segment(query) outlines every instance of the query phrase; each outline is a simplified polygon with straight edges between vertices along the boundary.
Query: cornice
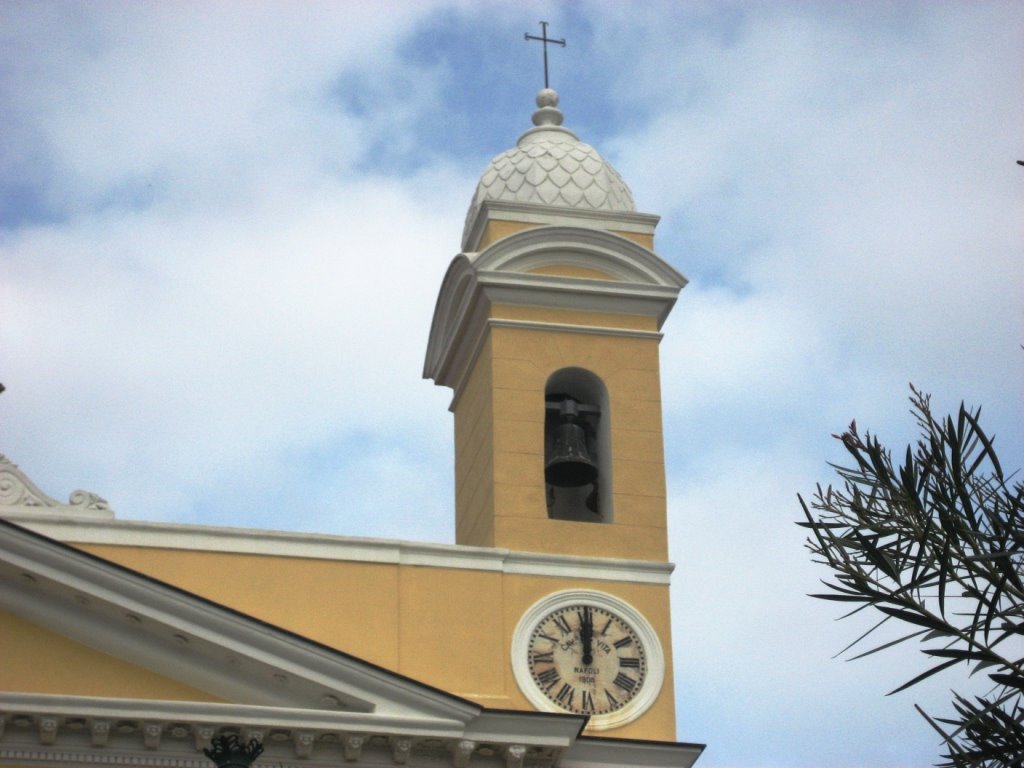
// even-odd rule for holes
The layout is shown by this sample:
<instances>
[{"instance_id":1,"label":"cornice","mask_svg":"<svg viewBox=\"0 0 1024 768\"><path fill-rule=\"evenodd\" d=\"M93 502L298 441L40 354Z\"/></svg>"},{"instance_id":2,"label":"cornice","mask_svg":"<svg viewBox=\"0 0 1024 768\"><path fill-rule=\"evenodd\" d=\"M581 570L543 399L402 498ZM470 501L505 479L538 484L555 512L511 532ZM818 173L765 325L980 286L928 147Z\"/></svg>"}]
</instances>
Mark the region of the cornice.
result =
<instances>
[{"instance_id":1,"label":"cornice","mask_svg":"<svg viewBox=\"0 0 1024 768\"><path fill-rule=\"evenodd\" d=\"M461 728L442 723L417 720L357 723L339 713L334 714L273 707L249 707L236 705L9 693L0 693L0 764L24 766L141 766L145 768L212 768L202 751L218 733L236 733L245 741L255 737L266 747L260 763L285 768L335 768L342 764L385 766L396 765L468 768L690 768L703 751L705 745L578 736L587 719L579 716L524 712L484 711L480 719Z\"/></svg>"},{"instance_id":2,"label":"cornice","mask_svg":"<svg viewBox=\"0 0 1024 768\"><path fill-rule=\"evenodd\" d=\"M201 751L216 734L226 732L260 740L265 748L262 765L335 767L345 762L378 765L450 765L454 768L467 768L469 764L499 768L548 768L574 743L587 718L565 715L541 715L525 712L489 712L468 723L422 718L385 718L274 707L9 693L0 693L0 764L125 765L158 768L211 768Z\"/></svg>"},{"instance_id":3,"label":"cornice","mask_svg":"<svg viewBox=\"0 0 1024 768\"><path fill-rule=\"evenodd\" d=\"M51 520L25 516L8 518L13 522L56 540L81 544L93 544L230 553L485 571L536 576L562 577L668 585L675 565L666 562L584 557L524 552L506 549L289 532L124 520L98 521Z\"/></svg>"},{"instance_id":4,"label":"cornice","mask_svg":"<svg viewBox=\"0 0 1024 768\"><path fill-rule=\"evenodd\" d=\"M580 737L560 761L561 768L596 768L602 766L622 766L627 765L633 768L690 768L699 757L706 746L702 744L662 742L594 737Z\"/></svg>"},{"instance_id":5,"label":"cornice","mask_svg":"<svg viewBox=\"0 0 1024 768\"><path fill-rule=\"evenodd\" d=\"M481 711L478 705L311 641L143 575L5 523L0 526L0 607L43 627L206 692L219 699L260 706L275 705L353 713L373 711L377 715L443 718L468 722Z\"/></svg>"},{"instance_id":6,"label":"cornice","mask_svg":"<svg viewBox=\"0 0 1024 768\"><path fill-rule=\"evenodd\" d=\"M638 285L617 281L608 281L545 274L481 272L476 279L491 304L519 305L627 315L641 315L655 318L660 328L675 302L679 288L660 285Z\"/></svg>"},{"instance_id":7,"label":"cornice","mask_svg":"<svg viewBox=\"0 0 1024 768\"><path fill-rule=\"evenodd\" d=\"M662 332L587 325L513 319L491 318L487 323L489 327L518 328L516 329L553 331L608 336L616 336L660 341L663 337Z\"/></svg>"}]
</instances>

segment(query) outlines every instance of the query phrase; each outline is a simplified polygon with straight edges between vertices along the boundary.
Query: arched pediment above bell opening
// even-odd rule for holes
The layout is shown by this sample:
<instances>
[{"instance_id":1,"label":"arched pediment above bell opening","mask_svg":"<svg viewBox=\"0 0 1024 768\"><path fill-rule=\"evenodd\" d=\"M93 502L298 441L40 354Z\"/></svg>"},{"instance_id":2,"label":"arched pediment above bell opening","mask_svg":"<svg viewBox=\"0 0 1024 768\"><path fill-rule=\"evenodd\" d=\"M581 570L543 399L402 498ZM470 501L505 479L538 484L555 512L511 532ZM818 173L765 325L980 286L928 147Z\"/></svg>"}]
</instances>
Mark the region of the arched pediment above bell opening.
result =
<instances>
[{"instance_id":1,"label":"arched pediment above bell opening","mask_svg":"<svg viewBox=\"0 0 1024 768\"><path fill-rule=\"evenodd\" d=\"M657 286L681 290L687 283L686 278L652 251L633 241L615 233L572 226L549 225L532 228L505 237L478 253L467 255L477 272L527 273L568 276L584 276L567 274L578 269L591 279L597 279L596 274L605 275L605 279L638 285Z\"/></svg>"},{"instance_id":2,"label":"arched pediment above bell opening","mask_svg":"<svg viewBox=\"0 0 1024 768\"><path fill-rule=\"evenodd\" d=\"M478 253L463 253L454 258L443 281L434 312L423 375L455 390L457 399L462 383L492 324L498 324L586 333L660 337L659 330L687 279L647 248L611 232L577 227L548 225L532 228L507 236ZM576 313L577 320L493 318L493 306L538 308ZM637 329L637 318L647 318L648 328Z\"/></svg>"}]
</instances>

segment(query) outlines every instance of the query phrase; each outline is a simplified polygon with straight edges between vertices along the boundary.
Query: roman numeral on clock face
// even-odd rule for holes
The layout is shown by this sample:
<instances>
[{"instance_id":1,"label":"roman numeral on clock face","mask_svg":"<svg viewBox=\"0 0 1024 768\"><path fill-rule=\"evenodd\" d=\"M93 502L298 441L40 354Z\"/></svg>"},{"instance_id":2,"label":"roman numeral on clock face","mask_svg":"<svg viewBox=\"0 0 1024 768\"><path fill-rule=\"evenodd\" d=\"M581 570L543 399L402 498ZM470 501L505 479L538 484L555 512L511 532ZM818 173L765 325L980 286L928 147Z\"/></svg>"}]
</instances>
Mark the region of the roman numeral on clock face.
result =
<instances>
[{"instance_id":1,"label":"roman numeral on clock face","mask_svg":"<svg viewBox=\"0 0 1024 768\"><path fill-rule=\"evenodd\" d=\"M623 673L620 672L613 681L613 684L631 694L637 684L637 680L629 677Z\"/></svg>"},{"instance_id":2,"label":"roman numeral on clock face","mask_svg":"<svg viewBox=\"0 0 1024 768\"><path fill-rule=\"evenodd\" d=\"M557 670L553 667L538 674L537 677L538 681L547 689L551 688L560 681L560 676Z\"/></svg>"},{"instance_id":3,"label":"roman numeral on clock face","mask_svg":"<svg viewBox=\"0 0 1024 768\"><path fill-rule=\"evenodd\" d=\"M582 710L586 712L593 712L595 708L592 694L584 689L581 693L582 697Z\"/></svg>"},{"instance_id":4,"label":"roman numeral on clock face","mask_svg":"<svg viewBox=\"0 0 1024 768\"><path fill-rule=\"evenodd\" d=\"M534 653L532 658L534 663L554 663L553 651L551 652Z\"/></svg>"},{"instance_id":5,"label":"roman numeral on clock face","mask_svg":"<svg viewBox=\"0 0 1024 768\"><path fill-rule=\"evenodd\" d=\"M554 616L554 622L558 628L562 631L563 634L568 634L572 631L570 626L568 622L564 616Z\"/></svg>"},{"instance_id":6,"label":"roman numeral on clock face","mask_svg":"<svg viewBox=\"0 0 1024 768\"><path fill-rule=\"evenodd\" d=\"M632 637L626 636L615 642L613 644L615 648L620 649L628 646L633 643Z\"/></svg>"},{"instance_id":7,"label":"roman numeral on clock face","mask_svg":"<svg viewBox=\"0 0 1024 768\"><path fill-rule=\"evenodd\" d=\"M640 658L625 658L619 657L619 663L621 668L629 668L640 669Z\"/></svg>"},{"instance_id":8,"label":"roman numeral on clock face","mask_svg":"<svg viewBox=\"0 0 1024 768\"><path fill-rule=\"evenodd\" d=\"M575 690L569 683L564 683L555 696L555 699L567 708L572 708L573 699L575 694Z\"/></svg>"}]
</instances>

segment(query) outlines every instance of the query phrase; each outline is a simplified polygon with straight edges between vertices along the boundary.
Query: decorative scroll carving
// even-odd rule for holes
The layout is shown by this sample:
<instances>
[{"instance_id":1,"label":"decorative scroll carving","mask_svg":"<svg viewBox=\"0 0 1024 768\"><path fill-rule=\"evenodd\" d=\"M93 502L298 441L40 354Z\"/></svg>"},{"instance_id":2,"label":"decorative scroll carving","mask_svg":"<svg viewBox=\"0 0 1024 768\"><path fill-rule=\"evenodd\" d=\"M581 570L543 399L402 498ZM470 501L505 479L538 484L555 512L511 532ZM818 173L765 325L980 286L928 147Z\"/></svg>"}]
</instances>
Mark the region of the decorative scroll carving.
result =
<instances>
[{"instance_id":1,"label":"decorative scroll carving","mask_svg":"<svg viewBox=\"0 0 1024 768\"><path fill-rule=\"evenodd\" d=\"M267 735L266 729L258 727L246 727L241 729L241 740L247 742L254 740L258 742L263 743Z\"/></svg>"},{"instance_id":2,"label":"decorative scroll carving","mask_svg":"<svg viewBox=\"0 0 1024 768\"><path fill-rule=\"evenodd\" d=\"M113 518L114 514L106 500L97 494L83 490L76 490L70 495L68 504L62 503L44 493L38 486L29 479L21 469L4 455L0 454L0 508L7 508L4 514L23 515L63 515L96 518Z\"/></svg>"},{"instance_id":3,"label":"decorative scroll carving","mask_svg":"<svg viewBox=\"0 0 1024 768\"><path fill-rule=\"evenodd\" d=\"M294 734L294 745L296 756L300 758L308 758L311 756L315 739L314 734L309 732L300 732Z\"/></svg>"},{"instance_id":4,"label":"decorative scroll carving","mask_svg":"<svg viewBox=\"0 0 1024 768\"><path fill-rule=\"evenodd\" d=\"M465 739L458 742L453 752L453 765L457 768L466 768L469 762L471 756L477 745L475 741Z\"/></svg>"},{"instance_id":5,"label":"decorative scroll carving","mask_svg":"<svg viewBox=\"0 0 1024 768\"><path fill-rule=\"evenodd\" d=\"M208 726L198 726L194 729L195 747L197 750L205 748L203 747L210 742L215 732L215 728Z\"/></svg>"},{"instance_id":6,"label":"decorative scroll carving","mask_svg":"<svg viewBox=\"0 0 1024 768\"><path fill-rule=\"evenodd\" d=\"M353 762L359 759L362 749L366 739L365 735L348 735L344 741L344 759L348 762Z\"/></svg>"},{"instance_id":7,"label":"decorative scroll carving","mask_svg":"<svg viewBox=\"0 0 1024 768\"><path fill-rule=\"evenodd\" d=\"M39 733L40 743L44 745L52 745L56 743L58 728L58 719L55 717L42 717L39 721Z\"/></svg>"},{"instance_id":8,"label":"decorative scroll carving","mask_svg":"<svg viewBox=\"0 0 1024 768\"><path fill-rule=\"evenodd\" d=\"M69 496L69 505L83 508L91 510L108 512L111 511L107 501L105 499L94 493L82 490L76 490Z\"/></svg>"},{"instance_id":9,"label":"decorative scroll carving","mask_svg":"<svg viewBox=\"0 0 1024 768\"><path fill-rule=\"evenodd\" d=\"M160 745L163 730L163 726L155 723L149 723L144 725L143 731L144 741L144 746L148 749L157 749Z\"/></svg>"},{"instance_id":10,"label":"decorative scroll carving","mask_svg":"<svg viewBox=\"0 0 1024 768\"><path fill-rule=\"evenodd\" d=\"M404 765L407 761L411 751L412 743L411 739L405 738L391 738L391 744L393 761L397 764Z\"/></svg>"},{"instance_id":11,"label":"decorative scroll carving","mask_svg":"<svg viewBox=\"0 0 1024 768\"><path fill-rule=\"evenodd\" d=\"M111 727L111 722L104 720L93 720L90 724L91 744L96 747L102 747L106 745Z\"/></svg>"},{"instance_id":12,"label":"decorative scroll carving","mask_svg":"<svg viewBox=\"0 0 1024 768\"><path fill-rule=\"evenodd\" d=\"M506 750L506 768L522 768L525 756L527 751L525 745L509 745Z\"/></svg>"},{"instance_id":13,"label":"decorative scroll carving","mask_svg":"<svg viewBox=\"0 0 1024 768\"><path fill-rule=\"evenodd\" d=\"M0 504L12 506L35 507L54 507L59 506L59 502L43 493L18 467L5 456L0 453Z\"/></svg>"}]
</instances>

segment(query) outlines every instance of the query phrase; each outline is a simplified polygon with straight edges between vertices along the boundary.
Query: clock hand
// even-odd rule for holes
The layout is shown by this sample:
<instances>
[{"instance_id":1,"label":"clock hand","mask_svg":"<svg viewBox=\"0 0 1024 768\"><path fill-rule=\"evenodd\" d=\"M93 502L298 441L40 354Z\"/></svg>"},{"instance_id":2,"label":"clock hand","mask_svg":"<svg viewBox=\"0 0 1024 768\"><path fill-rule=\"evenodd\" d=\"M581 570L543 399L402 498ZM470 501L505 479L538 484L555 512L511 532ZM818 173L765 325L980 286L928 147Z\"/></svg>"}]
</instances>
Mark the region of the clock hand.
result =
<instances>
[{"instance_id":1,"label":"clock hand","mask_svg":"<svg viewBox=\"0 0 1024 768\"><path fill-rule=\"evenodd\" d=\"M591 611L589 607L584 607L581 618L580 629L580 637L583 648L582 662L584 666L589 666L593 661L592 649L593 643L593 623Z\"/></svg>"}]
</instances>

